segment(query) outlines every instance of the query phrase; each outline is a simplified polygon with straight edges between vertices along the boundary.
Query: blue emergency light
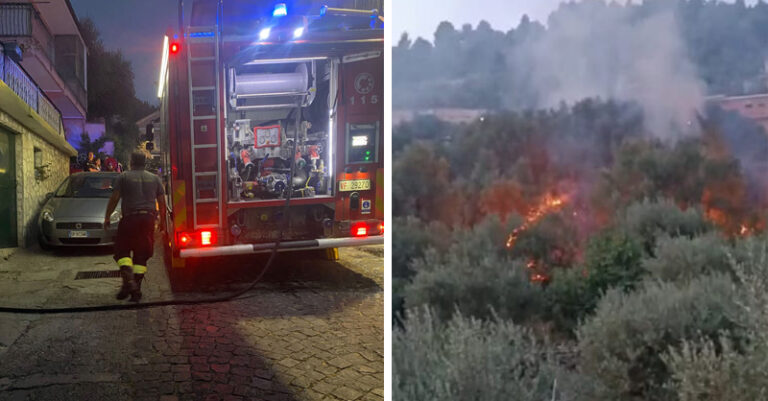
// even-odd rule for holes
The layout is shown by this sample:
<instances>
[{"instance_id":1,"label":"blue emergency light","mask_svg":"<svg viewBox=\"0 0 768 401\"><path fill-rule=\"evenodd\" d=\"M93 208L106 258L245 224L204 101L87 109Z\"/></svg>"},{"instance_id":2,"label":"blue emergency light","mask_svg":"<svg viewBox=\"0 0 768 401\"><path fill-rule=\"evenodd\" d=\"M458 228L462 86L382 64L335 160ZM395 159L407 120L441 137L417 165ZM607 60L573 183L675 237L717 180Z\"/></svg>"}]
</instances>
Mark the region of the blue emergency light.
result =
<instances>
[{"instance_id":1,"label":"blue emergency light","mask_svg":"<svg viewBox=\"0 0 768 401\"><path fill-rule=\"evenodd\" d=\"M279 3L277 4L276 4L274 9L273 12L273 17L280 17L287 16L287 8L285 3Z\"/></svg>"}]
</instances>

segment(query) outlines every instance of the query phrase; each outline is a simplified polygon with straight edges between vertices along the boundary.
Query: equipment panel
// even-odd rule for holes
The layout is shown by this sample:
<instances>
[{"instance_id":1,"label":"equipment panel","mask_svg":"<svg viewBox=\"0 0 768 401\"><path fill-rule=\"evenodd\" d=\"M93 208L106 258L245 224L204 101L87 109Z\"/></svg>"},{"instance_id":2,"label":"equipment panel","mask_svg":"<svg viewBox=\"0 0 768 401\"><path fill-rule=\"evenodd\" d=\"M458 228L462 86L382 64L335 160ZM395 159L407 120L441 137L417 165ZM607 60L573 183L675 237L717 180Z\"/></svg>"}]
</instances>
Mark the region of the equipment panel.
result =
<instances>
[{"instance_id":1,"label":"equipment panel","mask_svg":"<svg viewBox=\"0 0 768 401\"><path fill-rule=\"evenodd\" d=\"M373 123L360 123L354 124L350 123L346 124L346 134L347 138L346 143L346 164L353 164L378 163L378 147L379 131L380 125L378 121Z\"/></svg>"}]
</instances>

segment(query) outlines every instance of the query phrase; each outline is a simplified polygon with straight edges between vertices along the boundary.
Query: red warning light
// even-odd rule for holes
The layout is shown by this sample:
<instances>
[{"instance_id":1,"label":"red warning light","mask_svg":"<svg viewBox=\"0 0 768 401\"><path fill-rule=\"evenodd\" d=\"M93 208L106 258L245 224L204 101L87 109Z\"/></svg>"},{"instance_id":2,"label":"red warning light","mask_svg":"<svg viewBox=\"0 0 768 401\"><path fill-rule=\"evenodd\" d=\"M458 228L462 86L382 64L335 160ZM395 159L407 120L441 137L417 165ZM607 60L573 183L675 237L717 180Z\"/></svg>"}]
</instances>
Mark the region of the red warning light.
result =
<instances>
[{"instance_id":1,"label":"red warning light","mask_svg":"<svg viewBox=\"0 0 768 401\"><path fill-rule=\"evenodd\" d=\"M189 244L190 243L192 239L189 234L185 233L179 233L178 236L178 241L181 246L185 246Z\"/></svg>"},{"instance_id":2,"label":"red warning light","mask_svg":"<svg viewBox=\"0 0 768 401\"><path fill-rule=\"evenodd\" d=\"M171 54L175 54L179 52L180 48L180 45L177 43L171 43L169 47L170 52Z\"/></svg>"}]
</instances>

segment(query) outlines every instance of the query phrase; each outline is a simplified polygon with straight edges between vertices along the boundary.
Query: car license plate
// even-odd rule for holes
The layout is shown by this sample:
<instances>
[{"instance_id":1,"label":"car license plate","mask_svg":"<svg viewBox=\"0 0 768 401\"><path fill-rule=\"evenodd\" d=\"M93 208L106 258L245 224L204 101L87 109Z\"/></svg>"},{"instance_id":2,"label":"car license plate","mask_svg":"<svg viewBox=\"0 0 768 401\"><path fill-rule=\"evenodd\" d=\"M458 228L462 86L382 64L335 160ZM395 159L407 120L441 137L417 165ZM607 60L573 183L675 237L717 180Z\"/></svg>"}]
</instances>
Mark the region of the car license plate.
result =
<instances>
[{"instance_id":1,"label":"car license plate","mask_svg":"<svg viewBox=\"0 0 768 401\"><path fill-rule=\"evenodd\" d=\"M86 231L69 231L69 238L87 238L88 236L88 232Z\"/></svg>"},{"instance_id":2,"label":"car license plate","mask_svg":"<svg viewBox=\"0 0 768 401\"><path fill-rule=\"evenodd\" d=\"M343 192L347 191L351 191L370 190L371 188L371 181L368 179L364 179L362 180L344 180L339 182L339 190Z\"/></svg>"}]
</instances>

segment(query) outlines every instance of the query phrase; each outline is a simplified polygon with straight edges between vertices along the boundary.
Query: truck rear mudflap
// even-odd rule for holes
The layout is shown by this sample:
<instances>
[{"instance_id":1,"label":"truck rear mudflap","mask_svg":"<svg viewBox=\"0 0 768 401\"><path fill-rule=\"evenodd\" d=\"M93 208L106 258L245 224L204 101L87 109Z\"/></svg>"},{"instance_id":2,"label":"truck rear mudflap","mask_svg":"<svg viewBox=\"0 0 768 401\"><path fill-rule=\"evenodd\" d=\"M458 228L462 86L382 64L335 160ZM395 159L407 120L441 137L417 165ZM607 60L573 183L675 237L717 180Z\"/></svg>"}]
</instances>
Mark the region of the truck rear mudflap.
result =
<instances>
[{"instance_id":1,"label":"truck rear mudflap","mask_svg":"<svg viewBox=\"0 0 768 401\"><path fill-rule=\"evenodd\" d=\"M278 249L279 252L323 249L355 246L376 245L384 244L384 235L376 235L367 237L327 238L311 240L289 241L281 242ZM242 244L226 246L218 246L202 248L193 248L180 250L179 254L181 258L241 255L243 254L266 253L271 252L276 243L261 243L259 244Z\"/></svg>"}]
</instances>

